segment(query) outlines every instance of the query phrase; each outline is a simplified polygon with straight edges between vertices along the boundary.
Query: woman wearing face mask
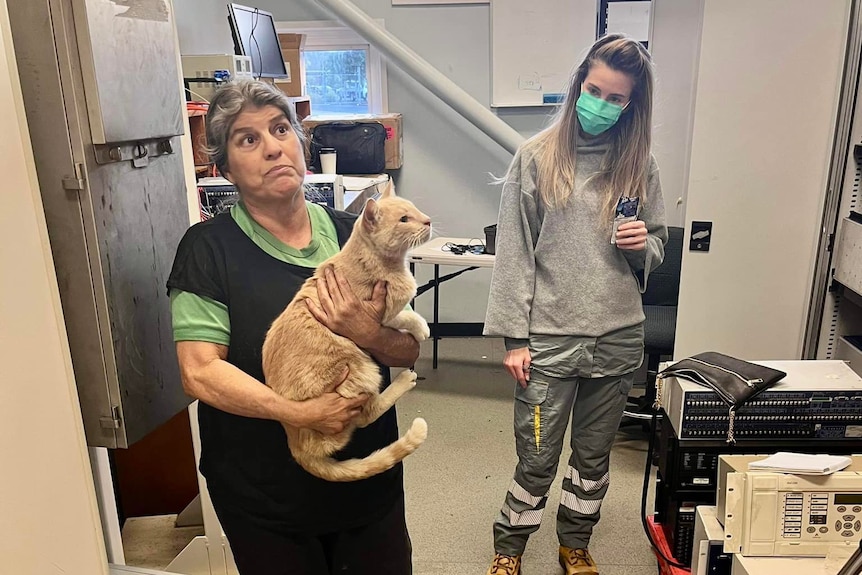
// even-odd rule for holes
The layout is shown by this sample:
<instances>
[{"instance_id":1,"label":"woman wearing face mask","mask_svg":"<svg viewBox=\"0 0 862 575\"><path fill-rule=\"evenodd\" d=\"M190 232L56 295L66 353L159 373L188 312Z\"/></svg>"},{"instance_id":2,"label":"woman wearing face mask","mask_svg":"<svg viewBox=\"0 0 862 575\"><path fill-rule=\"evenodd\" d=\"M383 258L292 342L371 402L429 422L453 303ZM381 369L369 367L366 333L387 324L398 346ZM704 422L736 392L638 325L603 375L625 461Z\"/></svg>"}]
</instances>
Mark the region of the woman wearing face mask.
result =
<instances>
[{"instance_id":1,"label":"woman wearing face mask","mask_svg":"<svg viewBox=\"0 0 862 575\"><path fill-rule=\"evenodd\" d=\"M499 214L495 263L484 334L506 338L505 368L515 380L514 426L519 463L494 528L495 555L488 575L518 575L528 536L539 528L551 484L555 476L570 415L572 455L566 469L557 521L559 560L567 575L595 575L599 571L587 548L609 483L609 455L634 376L643 359L643 314L640 296L645 289L650 271L661 264L668 235L657 165L650 154L653 77L651 58L640 43L621 35L609 35L597 41L572 76L564 103L550 126L525 143L517 153L505 178ZM634 207L636 197L638 219L614 225L618 206Z\"/></svg>"}]
</instances>

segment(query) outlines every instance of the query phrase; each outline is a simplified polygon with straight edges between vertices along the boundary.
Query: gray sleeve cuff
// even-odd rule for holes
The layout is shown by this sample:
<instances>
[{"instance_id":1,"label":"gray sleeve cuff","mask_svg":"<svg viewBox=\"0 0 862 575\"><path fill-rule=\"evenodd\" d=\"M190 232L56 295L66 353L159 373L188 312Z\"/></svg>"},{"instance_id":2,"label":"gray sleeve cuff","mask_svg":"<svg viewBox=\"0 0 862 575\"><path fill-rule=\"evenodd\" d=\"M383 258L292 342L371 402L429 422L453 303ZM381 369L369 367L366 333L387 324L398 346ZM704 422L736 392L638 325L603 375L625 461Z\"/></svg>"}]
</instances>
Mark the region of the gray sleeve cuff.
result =
<instances>
[{"instance_id":1,"label":"gray sleeve cuff","mask_svg":"<svg viewBox=\"0 0 862 575\"><path fill-rule=\"evenodd\" d=\"M525 348L529 346L529 339L525 339L511 338L504 338L505 347L507 351L511 351L517 349Z\"/></svg>"},{"instance_id":2,"label":"gray sleeve cuff","mask_svg":"<svg viewBox=\"0 0 862 575\"><path fill-rule=\"evenodd\" d=\"M636 251L630 250L620 250L628 263L633 272L643 271L645 268L647 253L647 246L645 249Z\"/></svg>"}]
</instances>

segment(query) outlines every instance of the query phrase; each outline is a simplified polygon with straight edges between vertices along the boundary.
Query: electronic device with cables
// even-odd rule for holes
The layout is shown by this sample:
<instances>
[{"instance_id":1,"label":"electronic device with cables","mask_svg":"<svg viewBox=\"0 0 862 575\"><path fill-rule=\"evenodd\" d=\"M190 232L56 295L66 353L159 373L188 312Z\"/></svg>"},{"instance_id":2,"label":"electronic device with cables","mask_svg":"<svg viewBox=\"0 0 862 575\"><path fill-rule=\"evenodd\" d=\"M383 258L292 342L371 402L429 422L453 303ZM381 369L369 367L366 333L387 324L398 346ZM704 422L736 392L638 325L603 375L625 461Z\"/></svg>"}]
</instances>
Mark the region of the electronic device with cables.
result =
<instances>
[{"instance_id":1,"label":"electronic device with cables","mask_svg":"<svg viewBox=\"0 0 862 575\"><path fill-rule=\"evenodd\" d=\"M345 193L342 175L330 174L306 174L304 182L305 194L306 200L312 202L326 205L333 209L344 210L344 199Z\"/></svg>"},{"instance_id":2,"label":"electronic device with cables","mask_svg":"<svg viewBox=\"0 0 862 575\"><path fill-rule=\"evenodd\" d=\"M740 439L734 444L728 444L724 438L706 439L679 439L670 425L662 425L656 440L658 454L655 489L655 522L661 525L674 556L686 564L697 550L690 545L694 527L691 521L690 509L705 505L715 505L718 482L718 461L720 456L726 454L749 454L788 451L803 453L829 453L839 455L849 455L859 450L858 443L842 440L823 440L776 438Z\"/></svg>"},{"instance_id":3,"label":"electronic device with cables","mask_svg":"<svg viewBox=\"0 0 862 575\"><path fill-rule=\"evenodd\" d=\"M234 43L234 47L236 55L244 55L250 57L253 77L280 78L288 76L274 22L273 15L269 12L255 8L232 3L228 7L228 19Z\"/></svg>"},{"instance_id":4,"label":"electronic device with cables","mask_svg":"<svg viewBox=\"0 0 862 575\"><path fill-rule=\"evenodd\" d=\"M466 244L458 244L450 242L445 243L441 248L442 251L448 252L457 255L469 254L480 255L486 253L485 248L485 243L477 239L475 240L470 240L470 242Z\"/></svg>"},{"instance_id":5,"label":"electronic device with cables","mask_svg":"<svg viewBox=\"0 0 862 575\"><path fill-rule=\"evenodd\" d=\"M858 442L851 441L862 411L853 412L854 398L862 394L862 380L840 360L761 362L787 373L785 379L741 408L736 417L737 442L731 445L726 442L728 419L727 407L713 392L696 384L665 377L662 386L662 422L660 434L651 435L651 447L656 444L658 470L656 474L654 520L663 530L676 560L688 567L692 556L693 525L691 510L701 505L715 505L716 499L718 457L723 454L769 453L783 451L814 453L850 454L858 450ZM645 494L649 479L645 469L644 484ZM741 419L746 416L755 416L759 419ZM641 505L646 512L645 498ZM783 420L774 419L781 413Z\"/></svg>"},{"instance_id":6,"label":"electronic device with cables","mask_svg":"<svg viewBox=\"0 0 862 575\"><path fill-rule=\"evenodd\" d=\"M732 567L732 555L724 551L724 531L716 516L716 507L703 505L696 508L691 569L692 575L731 575Z\"/></svg>"},{"instance_id":7,"label":"electronic device with cables","mask_svg":"<svg viewBox=\"0 0 862 575\"><path fill-rule=\"evenodd\" d=\"M858 441L862 436L862 378L848 367L845 362L836 360L808 361L795 361L757 362L786 372L787 376L774 386L760 394L738 410L735 419L734 435L739 439L763 439L772 438ZM726 437L729 423L727 406L715 393L694 383L673 377L663 379L661 404L678 437L682 439L713 439Z\"/></svg>"},{"instance_id":8,"label":"electronic device with cables","mask_svg":"<svg viewBox=\"0 0 862 575\"><path fill-rule=\"evenodd\" d=\"M222 177L208 177L200 179L197 183L197 187L199 196L201 219L206 220L228 211L237 202L239 197L235 187L231 182Z\"/></svg>"},{"instance_id":9,"label":"electronic device with cables","mask_svg":"<svg viewBox=\"0 0 862 575\"><path fill-rule=\"evenodd\" d=\"M731 446L724 439L707 441L675 438L669 426L663 425L659 437L659 456L655 487L655 521L663 530L674 557L687 565L699 550L692 547L695 525L692 519L692 511L704 505L715 505L718 482L718 458L726 454L774 453L781 451L791 451L799 453L829 453L839 455L848 455L859 450L858 444L847 441L819 441L795 439L756 440L750 439L738 441Z\"/></svg>"},{"instance_id":10,"label":"electronic device with cables","mask_svg":"<svg viewBox=\"0 0 862 575\"><path fill-rule=\"evenodd\" d=\"M220 82L242 79L252 79L251 57L242 55L220 54L208 54L204 55L182 55L181 60L184 80L189 91L190 99L207 101L211 100ZM200 79L197 83L194 79Z\"/></svg>"},{"instance_id":11,"label":"electronic device with cables","mask_svg":"<svg viewBox=\"0 0 862 575\"><path fill-rule=\"evenodd\" d=\"M804 556L825 557L832 546L855 546L862 538L862 456L852 456L850 467L827 475L804 475L766 471L750 471L748 466L753 461L763 459L763 455L722 455L719 462L716 518L723 524L725 532L724 551L745 556Z\"/></svg>"}]
</instances>

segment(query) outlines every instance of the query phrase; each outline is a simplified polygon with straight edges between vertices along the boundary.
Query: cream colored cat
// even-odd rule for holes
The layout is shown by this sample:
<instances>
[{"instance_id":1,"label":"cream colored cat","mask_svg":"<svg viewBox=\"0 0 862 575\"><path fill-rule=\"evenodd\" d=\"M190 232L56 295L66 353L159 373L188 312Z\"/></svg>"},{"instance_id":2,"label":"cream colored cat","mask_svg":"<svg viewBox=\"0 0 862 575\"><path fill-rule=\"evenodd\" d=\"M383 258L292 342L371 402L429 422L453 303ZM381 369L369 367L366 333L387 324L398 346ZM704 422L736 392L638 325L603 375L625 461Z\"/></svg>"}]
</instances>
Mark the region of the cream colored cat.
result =
<instances>
[{"instance_id":1,"label":"cream colored cat","mask_svg":"<svg viewBox=\"0 0 862 575\"><path fill-rule=\"evenodd\" d=\"M263 348L263 365L266 384L278 393L291 400L305 400L322 395L327 386L340 377L346 364L349 369L348 379L337 389L343 397L354 397L364 393L370 395L355 423L337 435L325 435L317 431L284 425L293 458L309 473L328 481L354 481L369 477L389 469L418 448L427 436L427 423L418 417L402 438L362 459L338 461L331 457L347 445L355 428L367 426L383 414L405 393L415 386L416 374L410 370L402 371L381 394L381 378L378 366L369 355L350 340L332 332L313 317L303 300L307 298L319 304L315 281L332 265L350 284L359 300L370 299L375 284L381 279L388 283L383 325L408 332L419 342L431 335L427 323L419 314L404 309L416 293L416 283L406 266L406 254L409 249L427 241L431 233L431 220L407 200L395 197L390 184L379 201L369 200L341 252L322 263L269 329Z\"/></svg>"}]
</instances>

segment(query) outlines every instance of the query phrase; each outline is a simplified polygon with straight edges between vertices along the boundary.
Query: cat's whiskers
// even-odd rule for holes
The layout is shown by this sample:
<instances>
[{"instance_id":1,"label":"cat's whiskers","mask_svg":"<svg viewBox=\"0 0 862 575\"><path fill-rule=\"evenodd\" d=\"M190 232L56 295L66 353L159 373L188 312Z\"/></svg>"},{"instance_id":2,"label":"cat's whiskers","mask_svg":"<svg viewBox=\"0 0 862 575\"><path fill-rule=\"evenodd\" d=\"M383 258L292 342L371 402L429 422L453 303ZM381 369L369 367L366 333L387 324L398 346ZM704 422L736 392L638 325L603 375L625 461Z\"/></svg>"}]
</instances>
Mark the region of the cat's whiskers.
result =
<instances>
[{"instance_id":1,"label":"cat's whiskers","mask_svg":"<svg viewBox=\"0 0 862 575\"><path fill-rule=\"evenodd\" d=\"M422 244L426 241L424 238L426 231L423 229L419 229L405 240L408 246L408 249L412 249L417 247ZM433 235L433 228L432 233Z\"/></svg>"}]
</instances>

